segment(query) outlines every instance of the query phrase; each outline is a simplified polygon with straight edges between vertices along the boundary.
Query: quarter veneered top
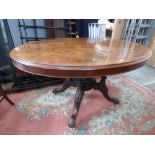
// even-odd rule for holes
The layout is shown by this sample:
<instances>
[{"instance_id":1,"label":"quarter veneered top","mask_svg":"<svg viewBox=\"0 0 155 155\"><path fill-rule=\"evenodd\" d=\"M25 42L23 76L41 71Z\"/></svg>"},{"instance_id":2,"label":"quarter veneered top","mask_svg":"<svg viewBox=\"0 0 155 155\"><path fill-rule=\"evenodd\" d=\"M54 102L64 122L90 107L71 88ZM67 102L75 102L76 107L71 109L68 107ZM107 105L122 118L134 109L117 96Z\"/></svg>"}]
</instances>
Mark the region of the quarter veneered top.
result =
<instances>
[{"instance_id":1,"label":"quarter veneered top","mask_svg":"<svg viewBox=\"0 0 155 155\"><path fill-rule=\"evenodd\" d=\"M97 39L99 40L82 38L74 39L69 39L63 38L65 39L56 39L41 41L37 41L25 44L15 48L11 51L10 56L17 67L17 64L33 67L39 68L69 71L77 70L101 70L111 68L109 69L115 68L137 64L146 61L151 55L150 49L138 44L125 41L115 40L109 40ZM51 75L54 76L56 75Z\"/></svg>"}]
</instances>

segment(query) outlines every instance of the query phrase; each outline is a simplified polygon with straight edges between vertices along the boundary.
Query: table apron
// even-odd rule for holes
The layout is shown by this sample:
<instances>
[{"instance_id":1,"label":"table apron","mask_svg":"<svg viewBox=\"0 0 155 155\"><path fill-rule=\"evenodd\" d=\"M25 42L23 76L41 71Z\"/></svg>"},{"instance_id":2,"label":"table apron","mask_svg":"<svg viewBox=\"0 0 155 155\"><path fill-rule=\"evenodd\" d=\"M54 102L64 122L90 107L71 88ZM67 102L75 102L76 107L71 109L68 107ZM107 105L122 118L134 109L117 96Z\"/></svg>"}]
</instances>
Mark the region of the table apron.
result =
<instances>
[{"instance_id":1,"label":"table apron","mask_svg":"<svg viewBox=\"0 0 155 155\"><path fill-rule=\"evenodd\" d=\"M25 72L26 72L43 76L50 77L68 78L80 78L95 77L100 76L111 75L118 74L130 71L138 68L144 65L145 65L146 61L140 62L136 64L132 64L128 66L123 66L112 68L103 69L85 70L69 70L65 69L61 70L57 69L50 69L42 68L31 66L30 66L23 64L19 63L16 61L12 60L13 64L19 69Z\"/></svg>"}]
</instances>

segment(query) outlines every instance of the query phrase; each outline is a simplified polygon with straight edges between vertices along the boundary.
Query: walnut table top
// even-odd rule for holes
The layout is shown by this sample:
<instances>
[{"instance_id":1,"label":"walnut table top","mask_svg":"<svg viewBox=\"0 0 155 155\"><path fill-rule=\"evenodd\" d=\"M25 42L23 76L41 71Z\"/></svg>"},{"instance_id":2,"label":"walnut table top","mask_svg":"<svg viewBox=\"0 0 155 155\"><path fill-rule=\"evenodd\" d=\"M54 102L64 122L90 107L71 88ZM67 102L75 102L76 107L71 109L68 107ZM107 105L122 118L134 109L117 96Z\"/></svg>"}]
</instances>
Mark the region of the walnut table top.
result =
<instances>
[{"instance_id":1,"label":"walnut table top","mask_svg":"<svg viewBox=\"0 0 155 155\"><path fill-rule=\"evenodd\" d=\"M37 41L25 44L17 47L11 51L10 56L13 62L16 67L27 72L33 73L46 76L57 77L70 77L74 78L81 77L89 77L105 75L115 74L124 72L132 70L145 64L146 60L151 56L151 52L149 48L144 47L138 44L125 41L115 40L93 40L81 38L77 39L56 39L41 41Z\"/></svg>"}]
</instances>

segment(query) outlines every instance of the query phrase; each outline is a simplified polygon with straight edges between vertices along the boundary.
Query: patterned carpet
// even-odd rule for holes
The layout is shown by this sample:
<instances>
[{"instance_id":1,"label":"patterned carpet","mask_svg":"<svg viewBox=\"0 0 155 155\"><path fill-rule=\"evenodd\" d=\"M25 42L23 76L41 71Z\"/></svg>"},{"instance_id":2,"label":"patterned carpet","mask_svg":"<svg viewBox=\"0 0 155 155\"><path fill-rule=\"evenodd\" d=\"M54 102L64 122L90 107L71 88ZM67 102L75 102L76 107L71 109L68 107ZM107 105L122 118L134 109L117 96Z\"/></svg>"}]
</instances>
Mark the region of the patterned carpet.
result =
<instances>
[{"instance_id":1,"label":"patterned carpet","mask_svg":"<svg viewBox=\"0 0 155 155\"><path fill-rule=\"evenodd\" d=\"M107 85L109 88L109 93L111 96L119 98L121 104L116 107L113 103L108 101L104 98L100 92L93 90L86 92L82 102L82 105L79 112L76 123L77 127L76 129L72 129L68 128L67 124L72 111L72 107L76 88L72 87L60 94L55 95L51 92L54 87L49 87L13 94L11 94L10 97L16 104L16 108L11 106L4 101L0 105L0 134L65 134L69 135L76 134L93 134L97 135L108 134L155 134L155 94L149 89L141 86L137 84L133 81L119 75L108 77L107 81Z\"/></svg>"}]
</instances>

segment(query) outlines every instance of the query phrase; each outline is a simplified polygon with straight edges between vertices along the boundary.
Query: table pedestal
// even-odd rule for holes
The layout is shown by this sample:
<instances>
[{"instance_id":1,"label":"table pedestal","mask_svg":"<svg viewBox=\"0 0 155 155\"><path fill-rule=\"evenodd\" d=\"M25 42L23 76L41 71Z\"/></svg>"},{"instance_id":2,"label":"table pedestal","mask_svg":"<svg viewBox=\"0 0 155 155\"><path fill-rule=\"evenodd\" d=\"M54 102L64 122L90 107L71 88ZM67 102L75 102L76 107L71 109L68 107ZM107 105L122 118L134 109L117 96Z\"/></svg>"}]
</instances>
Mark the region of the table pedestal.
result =
<instances>
[{"instance_id":1,"label":"table pedestal","mask_svg":"<svg viewBox=\"0 0 155 155\"><path fill-rule=\"evenodd\" d=\"M55 88L53 91L54 94L60 93L64 91L71 86L73 86L77 87L77 88L74 101L73 111L70 119L68 125L70 128L74 128L75 127L75 123L76 119L81 103L82 99L84 95L85 91L89 91L89 90L93 89L101 91L105 98L110 101L114 103L115 105L119 104L119 100L115 98L110 97L108 94L108 89L105 82L106 78L106 76L102 77L100 82L96 82L95 78L88 78L72 79L66 79L61 88Z\"/></svg>"}]
</instances>

